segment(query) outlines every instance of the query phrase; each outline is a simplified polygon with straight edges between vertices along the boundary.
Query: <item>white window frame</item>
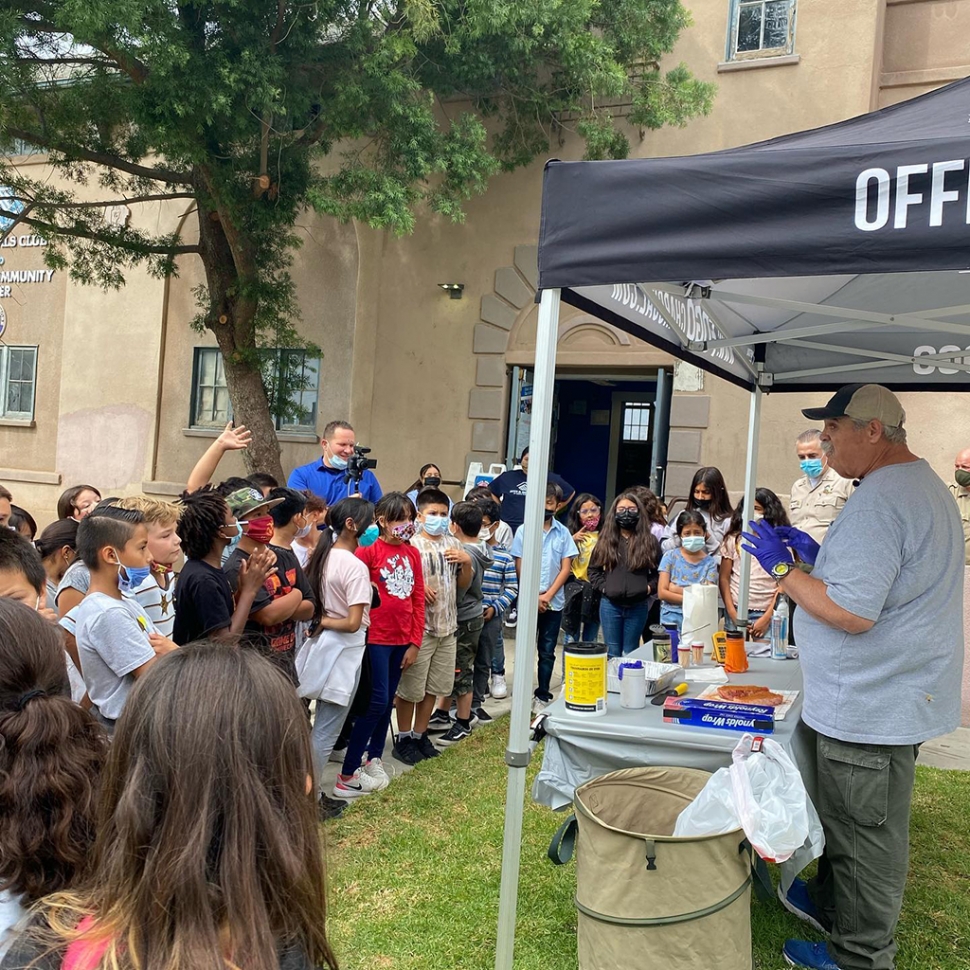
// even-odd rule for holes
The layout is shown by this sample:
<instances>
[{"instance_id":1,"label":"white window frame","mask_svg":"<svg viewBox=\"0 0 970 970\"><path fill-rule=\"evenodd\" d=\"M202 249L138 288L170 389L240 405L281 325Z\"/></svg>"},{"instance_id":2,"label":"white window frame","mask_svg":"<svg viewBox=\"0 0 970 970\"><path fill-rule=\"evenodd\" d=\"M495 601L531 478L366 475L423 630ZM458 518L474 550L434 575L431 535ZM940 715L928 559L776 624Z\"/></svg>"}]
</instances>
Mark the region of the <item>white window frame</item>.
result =
<instances>
[{"instance_id":1,"label":"white window frame","mask_svg":"<svg viewBox=\"0 0 970 970\"><path fill-rule=\"evenodd\" d=\"M787 44L781 46L769 48L760 47L756 50L744 51L737 50L740 15L742 8L758 6L764 8L767 3L775 2L775 0L731 0L730 14L728 25L726 56L727 61L739 61L793 55L795 46L795 35L797 15L797 0L787 0L789 7L789 23ZM764 15L762 15L761 39L764 40Z\"/></svg>"},{"instance_id":2,"label":"white window frame","mask_svg":"<svg viewBox=\"0 0 970 970\"><path fill-rule=\"evenodd\" d=\"M224 427L218 420L206 423L197 420L201 388L200 381L203 368L202 363L204 353L215 353L217 361L217 368L221 368L224 377L224 363L219 347L204 346L194 348L191 392L190 397L190 420L189 427L195 430L211 430ZM276 431L285 434L300 434L309 433L316 434L316 416L319 410L315 408L309 424L298 424L284 421L278 417L273 418ZM284 354L306 353L301 348L283 348L278 351L277 368L279 368ZM321 373L321 358L310 358L316 361L316 371L317 383L315 391L319 402L319 385ZM227 409L228 413L227 420L233 420L231 399ZM301 393L313 392L312 387ZM216 387L226 386L218 383Z\"/></svg>"},{"instance_id":3,"label":"white window frame","mask_svg":"<svg viewBox=\"0 0 970 970\"><path fill-rule=\"evenodd\" d=\"M33 421L36 409L37 395L37 379L38 347L34 345L14 345L0 344L0 419L19 421ZM32 388L31 407L29 411L15 411L7 409L8 391L10 368L10 356L12 351L31 351L33 356L33 365L30 380ZM19 382L28 383L20 377Z\"/></svg>"}]
</instances>

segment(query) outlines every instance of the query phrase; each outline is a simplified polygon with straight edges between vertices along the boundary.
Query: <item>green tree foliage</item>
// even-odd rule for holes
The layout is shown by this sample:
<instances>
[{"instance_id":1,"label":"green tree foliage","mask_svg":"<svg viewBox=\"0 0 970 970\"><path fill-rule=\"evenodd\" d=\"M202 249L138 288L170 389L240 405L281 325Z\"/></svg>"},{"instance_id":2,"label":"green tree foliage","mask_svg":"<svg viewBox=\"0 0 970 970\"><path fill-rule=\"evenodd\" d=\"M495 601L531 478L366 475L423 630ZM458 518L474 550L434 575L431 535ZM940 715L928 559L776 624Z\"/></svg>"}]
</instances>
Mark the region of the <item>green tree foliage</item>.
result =
<instances>
[{"instance_id":1,"label":"green tree foliage","mask_svg":"<svg viewBox=\"0 0 970 970\"><path fill-rule=\"evenodd\" d=\"M80 282L116 288L136 264L158 277L174 274L178 257L195 253L205 267L196 326L212 330L221 349L236 418L255 432L249 459L262 469L280 471L272 413L287 396L275 387L271 409L263 375L276 347L307 347L296 332L297 305L288 266L299 241L292 227L306 208L401 234L411 232L421 206L460 222L465 201L484 190L494 172L523 166L547 152L556 126L572 126L584 138L590 158L622 158L630 151L627 136L613 123L618 104L641 130L683 123L710 108L714 87L697 81L682 64L663 74L658 65L690 18L678 0L109 0L5 0L0 11L0 140L20 139L47 152L63 178L55 185L0 163L0 178L14 193L0 208L50 241L45 258ZM183 234L157 235L110 217L119 202L133 207L158 200L178 202L198 225L198 243L187 243Z\"/></svg>"}]
</instances>

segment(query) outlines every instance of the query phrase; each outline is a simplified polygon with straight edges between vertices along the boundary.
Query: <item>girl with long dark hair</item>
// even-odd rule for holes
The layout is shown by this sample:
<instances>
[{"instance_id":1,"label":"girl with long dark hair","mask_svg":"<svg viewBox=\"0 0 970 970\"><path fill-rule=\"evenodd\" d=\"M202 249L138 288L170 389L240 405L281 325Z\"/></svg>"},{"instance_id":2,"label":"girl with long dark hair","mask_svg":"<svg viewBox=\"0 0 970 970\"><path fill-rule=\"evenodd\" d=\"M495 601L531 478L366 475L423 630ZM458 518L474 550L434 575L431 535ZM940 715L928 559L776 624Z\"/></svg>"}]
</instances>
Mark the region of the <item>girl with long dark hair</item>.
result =
<instances>
[{"instance_id":1,"label":"girl with long dark hair","mask_svg":"<svg viewBox=\"0 0 970 970\"><path fill-rule=\"evenodd\" d=\"M719 563L721 544L730 524L733 509L723 476L719 469L707 466L699 468L694 474L690 490L686 511L697 512L703 517L707 536L706 546L707 552ZM680 539L674 524L667 524L662 545L664 552L679 547Z\"/></svg>"},{"instance_id":2,"label":"girl with long dark hair","mask_svg":"<svg viewBox=\"0 0 970 970\"><path fill-rule=\"evenodd\" d=\"M368 568L356 555L358 548L371 546L378 537L374 505L365 499L350 497L335 503L328 512L333 541L322 538L310 559L307 571L308 580L317 597L310 637L296 661L302 696L317 699L312 732L312 740L317 788L322 786L322 773L349 712L361 676L372 595L372 588ZM349 778L339 775L333 792L337 798L349 799L387 786L387 777L374 778L357 766ZM332 814L335 810L329 798L322 796L321 814Z\"/></svg>"},{"instance_id":3,"label":"girl with long dark hair","mask_svg":"<svg viewBox=\"0 0 970 970\"><path fill-rule=\"evenodd\" d=\"M657 594L660 547L650 530L650 524L642 502L636 494L628 491L616 498L604 518L597 543L592 555L589 568L589 580L594 589L601 593L600 618L603 633L610 656L618 657L627 654L638 647L652 598Z\"/></svg>"},{"instance_id":4,"label":"girl with long dark hair","mask_svg":"<svg viewBox=\"0 0 970 970\"><path fill-rule=\"evenodd\" d=\"M747 529L747 523L743 522L744 502L743 496L735 510L727 533L722 543L719 571L719 588L725 607L725 624L727 630L737 630L737 611L742 562L741 557L741 533ZM776 582L752 556L748 609L749 630L753 639L762 639L767 635L780 591ZM790 525L787 512L776 494L769 489L758 487L755 493L754 520L763 519L774 527Z\"/></svg>"},{"instance_id":5,"label":"girl with long dark hair","mask_svg":"<svg viewBox=\"0 0 970 970\"><path fill-rule=\"evenodd\" d=\"M375 516L381 532L380 538L371 546L357 550L357 558L367 567L371 583L378 589L381 605L371 610L364 664L368 665L371 676L368 709L354 721L343 761L340 778L349 780L357 769L386 785L390 780L384 768L382 760L393 708L394 695L403 672L415 662L423 638L425 614L425 600L421 555L410 543L416 532L415 521L417 514L414 504L402 492L389 492L375 506ZM366 752L367 760L361 765Z\"/></svg>"},{"instance_id":6,"label":"girl with long dark hair","mask_svg":"<svg viewBox=\"0 0 970 970\"><path fill-rule=\"evenodd\" d=\"M6 967L50 966L106 970L213 968L253 970L307 970L337 967L325 931L325 874L312 787L312 760L304 710L287 678L257 653L214 641L198 641L166 655L136 684L116 728L103 777L94 844L85 878L77 886L42 901L36 920L7 956Z\"/></svg>"},{"instance_id":7,"label":"girl with long dark hair","mask_svg":"<svg viewBox=\"0 0 970 970\"><path fill-rule=\"evenodd\" d=\"M571 576L564 587L565 599L562 627L565 643L581 642L596 642L600 627L599 611L601 596L590 584L588 574L591 557L597 543L602 515L602 501L590 493L580 493L574 501L568 516L567 527L572 535L579 554L573 558Z\"/></svg>"},{"instance_id":8,"label":"girl with long dark hair","mask_svg":"<svg viewBox=\"0 0 970 970\"><path fill-rule=\"evenodd\" d=\"M405 490L407 498L416 505L418 492L426 488L441 489L442 479L440 468L435 463L427 463L420 467L418 478ZM454 504L449 497L449 508Z\"/></svg>"},{"instance_id":9,"label":"girl with long dark hair","mask_svg":"<svg viewBox=\"0 0 970 970\"><path fill-rule=\"evenodd\" d=\"M11 929L23 915L25 907L50 894L71 888L82 873L96 832L95 817L96 793L107 748L106 734L89 713L72 702L63 647L58 629L33 610L11 598L0 598L0 819L0 957L11 943Z\"/></svg>"}]
</instances>

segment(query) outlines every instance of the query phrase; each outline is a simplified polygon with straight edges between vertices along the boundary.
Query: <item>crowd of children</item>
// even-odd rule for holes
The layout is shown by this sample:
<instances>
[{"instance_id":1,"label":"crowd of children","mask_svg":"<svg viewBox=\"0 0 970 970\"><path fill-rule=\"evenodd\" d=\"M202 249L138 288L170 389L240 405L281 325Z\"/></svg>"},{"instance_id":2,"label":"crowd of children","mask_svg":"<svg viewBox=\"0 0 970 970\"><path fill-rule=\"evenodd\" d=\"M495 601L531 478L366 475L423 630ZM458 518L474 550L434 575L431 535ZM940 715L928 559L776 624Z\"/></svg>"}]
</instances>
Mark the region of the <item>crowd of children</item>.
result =
<instances>
[{"instance_id":1,"label":"crowd of children","mask_svg":"<svg viewBox=\"0 0 970 970\"><path fill-rule=\"evenodd\" d=\"M177 504L146 497L104 497L90 484L67 489L58 504L59 519L37 533L28 514L15 519L11 493L1 486L0 575L0 808L11 821L0 834L0 956L9 945L26 960L57 954L52 966L97 966L124 946L134 947L127 966L156 946L210 963L213 953L247 952L247 967L333 965L321 922L322 871L307 795L312 791L318 819L337 816L350 801L386 788L395 773L384 752L391 735L395 759L409 766L432 759L492 718L485 705L509 694L503 637L516 604L527 526L505 521L505 490L479 486L455 503L442 489L439 467L427 464L409 492L389 492L376 503L355 495L332 504L261 475L208 483L222 453L245 445L245 429L227 429L200 463ZM732 509L719 471L699 470L685 511L669 520L658 497L642 486L625 491L608 506L589 492L565 501L559 482L547 483L542 531L534 711L551 704L557 644L603 638L614 657L638 647L652 619L679 622L684 588L697 582L719 585L729 624L736 624L742 504ZM778 589L754 567L748 618L757 634L770 620ZM776 495L758 488L754 510L774 525L788 524ZM24 739L40 730L57 749L57 772ZM277 853L250 853L238 842L242 830ZM332 788L323 783L327 761L341 764ZM21 936L7 932L37 902ZM33 856L17 835L31 828Z\"/></svg>"}]
</instances>

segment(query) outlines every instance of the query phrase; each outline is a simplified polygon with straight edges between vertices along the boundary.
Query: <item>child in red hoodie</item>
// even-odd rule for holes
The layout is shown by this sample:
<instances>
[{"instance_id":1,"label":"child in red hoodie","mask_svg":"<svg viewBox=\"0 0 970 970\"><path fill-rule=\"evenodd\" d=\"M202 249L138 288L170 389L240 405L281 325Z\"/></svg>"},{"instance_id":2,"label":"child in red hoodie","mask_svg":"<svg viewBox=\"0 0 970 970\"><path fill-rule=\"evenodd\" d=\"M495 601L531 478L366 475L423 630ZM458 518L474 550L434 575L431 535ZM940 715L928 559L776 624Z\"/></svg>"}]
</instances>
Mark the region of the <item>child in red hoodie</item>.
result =
<instances>
[{"instance_id":1,"label":"child in red hoodie","mask_svg":"<svg viewBox=\"0 0 970 970\"><path fill-rule=\"evenodd\" d=\"M360 767L365 751L367 755L366 772L374 777L380 772L386 777L381 761L389 728L395 693L403 671L415 662L424 633L425 597L420 553L409 542L415 531L416 510L412 502L401 492L387 493L377 504L374 514L382 536L369 547L359 547L355 555L369 567L371 581L377 585L381 605L371 610L367 644L372 674L372 693L367 712L356 721L347 746L341 777L349 777Z\"/></svg>"}]
</instances>

